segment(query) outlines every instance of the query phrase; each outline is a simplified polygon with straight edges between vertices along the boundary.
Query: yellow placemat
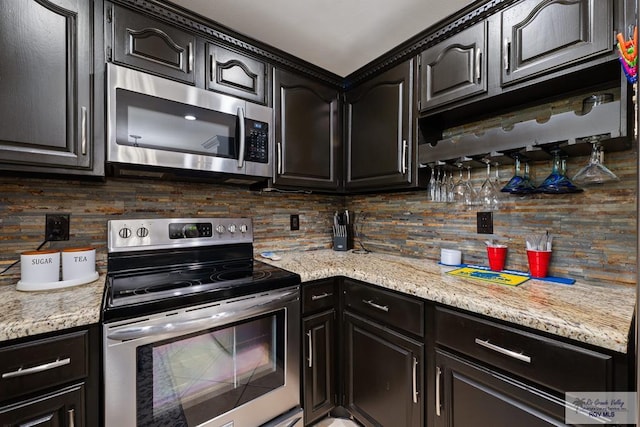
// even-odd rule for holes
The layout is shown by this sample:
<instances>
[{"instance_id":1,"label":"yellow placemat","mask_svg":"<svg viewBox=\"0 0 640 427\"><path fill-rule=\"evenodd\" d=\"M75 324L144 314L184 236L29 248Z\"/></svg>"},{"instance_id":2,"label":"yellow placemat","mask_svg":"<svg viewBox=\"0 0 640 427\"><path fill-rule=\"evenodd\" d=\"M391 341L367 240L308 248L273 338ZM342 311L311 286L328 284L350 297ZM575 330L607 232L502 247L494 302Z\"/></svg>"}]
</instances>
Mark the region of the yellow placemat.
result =
<instances>
[{"instance_id":1,"label":"yellow placemat","mask_svg":"<svg viewBox=\"0 0 640 427\"><path fill-rule=\"evenodd\" d=\"M446 274L484 281L496 284L499 284L511 286L517 286L527 281L530 278L527 276L498 272L470 267L464 267L449 271Z\"/></svg>"}]
</instances>

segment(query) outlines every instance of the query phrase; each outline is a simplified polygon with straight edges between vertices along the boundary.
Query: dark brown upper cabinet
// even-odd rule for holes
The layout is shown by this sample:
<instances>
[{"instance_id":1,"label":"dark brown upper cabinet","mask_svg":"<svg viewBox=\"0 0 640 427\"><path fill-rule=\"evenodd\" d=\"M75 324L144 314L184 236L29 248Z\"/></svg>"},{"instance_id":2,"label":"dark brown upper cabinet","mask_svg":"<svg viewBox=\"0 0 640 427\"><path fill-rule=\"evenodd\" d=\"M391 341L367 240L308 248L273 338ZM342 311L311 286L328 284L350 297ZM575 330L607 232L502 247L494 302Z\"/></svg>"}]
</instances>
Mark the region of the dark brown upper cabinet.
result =
<instances>
[{"instance_id":1,"label":"dark brown upper cabinet","mask_svg":"<svg viewBox=\"0 0 640 427\"><path fill-rule=\"evenodd\" d=\"M603 54L611 52L613 48L613 21L612 2L608 0L523 0L506 9L501 13L502 37L502 61L501 84L505 86L549 72Z\"/></svg>"},{"instance_id":2,"label":"dark brown upper cabinet","mask_svg":"<svg viewBox=\"0 0 640 427\"><path fill-rule=\"evenodd\" d=\"M453 101L479 94L487 93L487 69L488 57L487 52L488 30L488 22L483 21L426 50L420 55L420 75L421 79L420 110L423 111Z\"/></svg>"},{"instance_id":3,"label":"dark brown upper cabinet","mask_svg":"<svg viewBox=\"0 0 640 427\"><path fill-rule=\"evenodd\" d=\"M293 187L322 190L336 191L340 184L340 131L339 90L297 74L276 69L274 73L274 97L276 156L276 169L273 180L274 185L278 187Z\"/></svg>"},{"instance_id":4,"label":"dark brown upper cabinet","mask_svg":"<svg viewBox=\"0 0 640 427\"><path fill-rule=\"evenodd\" d=\"M196 51L196 37L177 28L113 4L113 9L113 40L112 53L114 62L129 66L193 85L196 81L195 67L197 66Z\"/></svg>"},{"instance_id":5,"label":"dark brown upper cabinet","mask_svg":"<svg viewBox=\"0 0 640 427\"><path fill-rule=\"evenodd\" d=\"M262 104L267 104L267 93L265 89L267 85L267 65L263 62L208 42L207 47L207 59L206 63L207 71L207 89L227 94Z\"/></svg>"},{"instance_id":6,"label":"dark brown upper cabinet","mask_svg":"<svg viewBox=\"0 0 640 427\"><path fill-rule=\"evenodd\" d=\"M406 188L418 185L418 179L415 158L416 139L414 135L413 119L415 115L414 98L414 74L415 60L411 59L388 70L346 93L345 120L346 145L345 149L346 167L345 187L348 191L359 190L375 190L395 188Z\"/></svg>"},{"instance_id":7,"label":"dark brown upper cabinet","mask_svg":"<svg viewBox=\"0 0 640 427\"><path fill-rule=\"evenodd\" d=\"M93 72L93 41L92 19L94 3L86 0L8 0L0 2L0 169L4 170L89 175L104 175L102 139L94 124L101 129L103 125L92 117L103 117L93 109L94 88L102 85L102 74ZM97 100L96 108L102 108Z\"/></svg>"}]
</instances>

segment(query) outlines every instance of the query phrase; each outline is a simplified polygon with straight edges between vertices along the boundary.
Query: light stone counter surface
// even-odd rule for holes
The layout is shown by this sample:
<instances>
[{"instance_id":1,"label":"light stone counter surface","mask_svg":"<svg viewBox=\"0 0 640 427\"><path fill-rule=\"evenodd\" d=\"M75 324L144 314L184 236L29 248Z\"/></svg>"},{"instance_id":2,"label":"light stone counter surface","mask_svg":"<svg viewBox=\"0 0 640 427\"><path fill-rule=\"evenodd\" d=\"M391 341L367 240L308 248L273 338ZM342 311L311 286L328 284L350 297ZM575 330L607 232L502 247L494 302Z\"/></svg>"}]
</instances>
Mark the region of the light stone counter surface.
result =
<instances>
[{"instance_id":1,"label":"light stone counter surface","mask_svg":"<svg viewBox=\"0 0 640 427\"><path fill-rule=\"evenodd\" d=\"M32 292L16 291L16 284L19 278L3 277L0 281L0 342L74 327L96 324L100 321L101 304L106 276L102 275L92 283L55 290Z\"/></svg>"},{"instance_id":2,"label":"light stone counter surface","mask_svg":"<svg viewBox=\"0 0 640 427\"><path fill-rule=\"evenodd\" d=\"M475 280L455 277L445 273L452 268L441 266L432 260L408 258L374 253L362 254L329 250L303 252L277 252L283 258L279 261L261 260L299 274L303 282L336 276L343 276L381 286L444 304L590 344L623 353L627 353L628 337L635 305L635 287L577 282L572 285L562 285L532 279L516 287L497 285Z\"/></svg>"},{"instance_id":3,"label":"light stone counter surface","mask_svg":"<svg viewBox=\"0 0 640 427\"><path fill-rule=\"evenodd\" d=\"M263 261L300 274L303 282L336 276L345 276L448 305L623 353L627 353L628 337L635 304L635 287L577 282L570 286L530 280L519 286L513 287L454 277L446 274L448 268L440 266L433 261L373 253L358 254L328 250L301 252L279 252L281 261ZM0 341L4 341L73 327L89 325L99 322L105 278L103 274L99 279L92 283L59 290L36 292L20 292L14 287L17 280L6 277L0 278L0 299L2 306L0 313Z\"/></svg>"}]
</instances>

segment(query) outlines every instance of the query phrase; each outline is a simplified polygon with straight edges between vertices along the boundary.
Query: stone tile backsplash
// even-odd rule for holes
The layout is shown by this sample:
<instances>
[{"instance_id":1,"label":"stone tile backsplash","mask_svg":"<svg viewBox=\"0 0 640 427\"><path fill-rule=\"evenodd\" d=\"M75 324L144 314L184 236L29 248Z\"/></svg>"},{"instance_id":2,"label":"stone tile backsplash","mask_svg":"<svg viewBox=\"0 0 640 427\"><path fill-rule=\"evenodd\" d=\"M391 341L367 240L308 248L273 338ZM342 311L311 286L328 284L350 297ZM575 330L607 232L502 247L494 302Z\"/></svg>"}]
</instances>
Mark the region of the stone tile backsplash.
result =
<instances>
[{"instance_id":1,"label":"stone tile backsplash","mask_svg":"<svg viewBox=\"0 0 640 427\"><path fill-rule=\"evenodd\" d=\"M621 178L618 182L587 188L584 193L569 195L540 195L517 197L506 195L500 210L494 213L494 236L476 234L476 211L467 211L456 205L430 202L425 191L344 196L250 191L241 187L193 183L128 180L109 178L105 182L1 176L0 181L0 269L17 259L22 251L34 249L43 241L45 213L71 213L71 239L66 242L51 242L50 247L93 246L97 248L97 263L100 271L105 271L107 219L132 217L188 217L245 216L253 218L256 250L309 250L331 247L332 213L346 206L362 221L359 228L364 246L373 251L438 260L440 247L462 249L464 262L487 264L483 240L492 238L509 244L506 268L527 270L524 237L527 233L549 231L555 238L550 274L635 285L636 241L636 191L637 169L635 152L607 153L605 163ZM550 169L550 162L540 162L531 166L537 182L543 181ZM289 214L300 214L300 231L289 231ZM573 175L587 158L569 159L569 176ZM505 184L512 174L512 166L500 166L501 178ZM478 188L484 178L484 170L473 170L473 183Z\"/></svg>"}]
</instances>

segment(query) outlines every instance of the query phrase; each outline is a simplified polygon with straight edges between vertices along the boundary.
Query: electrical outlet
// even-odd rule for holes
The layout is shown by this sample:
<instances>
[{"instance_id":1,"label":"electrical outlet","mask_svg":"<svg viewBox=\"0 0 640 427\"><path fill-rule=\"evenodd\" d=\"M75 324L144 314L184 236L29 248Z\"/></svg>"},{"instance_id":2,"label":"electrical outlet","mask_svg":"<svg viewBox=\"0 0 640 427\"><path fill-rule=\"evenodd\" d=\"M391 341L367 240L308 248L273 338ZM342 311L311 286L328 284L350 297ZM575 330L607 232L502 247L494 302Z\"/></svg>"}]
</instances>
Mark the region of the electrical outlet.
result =
<instances>
[{"instance_id":1,"label":"electrical outlet","mask_svg":"<svg viewBox=\"0 0 640 427\"><path fill-rule=\"evenodd\" d=\"M492 212L477 212L477 233L482 234L493 234L493 223Z\"/></svg>"},{"instance_id":2,"label":"electrical outlet","mask_svg":"<svg viewBox=\"0 0 640 427\"><path fill-rule=\"evenodd\" d=\"M69 236L70 214L46 214L45 240L52 241L62 241L69 240Z\"/></svg>"},{"instance_id":3,"label":"electrical outlet","mask_svg":"<svg viewBox=\"0 0 640 427\"><path fill-rule=\"evenodd\" d=\"M290 217L290 229L291 231L295 231L299 230L300 225L299 220L299 215L297 214L291 214Z\"/></svg>"}]
</instances>

